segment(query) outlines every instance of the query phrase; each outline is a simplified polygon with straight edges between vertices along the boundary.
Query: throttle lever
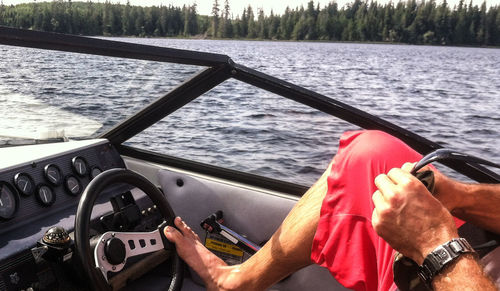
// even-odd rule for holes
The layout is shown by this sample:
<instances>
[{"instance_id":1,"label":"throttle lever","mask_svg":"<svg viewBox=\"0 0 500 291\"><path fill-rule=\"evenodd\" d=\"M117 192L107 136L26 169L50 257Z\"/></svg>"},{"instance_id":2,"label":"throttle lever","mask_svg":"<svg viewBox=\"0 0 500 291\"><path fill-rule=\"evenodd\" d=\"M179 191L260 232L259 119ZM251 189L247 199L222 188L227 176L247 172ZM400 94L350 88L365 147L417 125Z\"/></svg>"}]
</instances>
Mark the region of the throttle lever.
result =
<instances>
[{"instance_id":1,"label":"throttle lever","mask_svg":"<svg viewBox=\"0 0 500 291\"><path fill-rule=\"evenodd\" d=\"M217 233L221 235L251 255L255 254L261 248L257 244L242 236L237 233L229 228L219 223L223 218L223 212L220 210L209 216L200 223L200 226L207 231L211 233Z\"/></svg>"},{"instance_id":2,"label":"throttle lever","mask_svg":"<svg viewBox=\"0 0 500 291\"><path fill-rule=\"evenodd\" d=\"M427 171L423 171L415 173L414 176L418 179L419 179L422 184L424 184L424 185L431 194L434 194L435 186L435 179L434 172L430 170L425 170Z\"/></svg>"},{"instance_id":3,"label":"throttle lever","mask_svg":"<svg viewBox=\"0 0 500 291\"><path fill-rule=\"evenodd\" d=\"M425 156L418 162L414 166L410 173L419 179L426 187L432 194L435 188L435 182L434 175L433 171L427 170L428 171L417 172L425 166L433 162L447 160L458 160L463 161L468 163L472 163L479 164L500 168L500 165L484 159L469 155L457 152L450 149L441 148L430 153Z\"/></svg>"}]
</instances>

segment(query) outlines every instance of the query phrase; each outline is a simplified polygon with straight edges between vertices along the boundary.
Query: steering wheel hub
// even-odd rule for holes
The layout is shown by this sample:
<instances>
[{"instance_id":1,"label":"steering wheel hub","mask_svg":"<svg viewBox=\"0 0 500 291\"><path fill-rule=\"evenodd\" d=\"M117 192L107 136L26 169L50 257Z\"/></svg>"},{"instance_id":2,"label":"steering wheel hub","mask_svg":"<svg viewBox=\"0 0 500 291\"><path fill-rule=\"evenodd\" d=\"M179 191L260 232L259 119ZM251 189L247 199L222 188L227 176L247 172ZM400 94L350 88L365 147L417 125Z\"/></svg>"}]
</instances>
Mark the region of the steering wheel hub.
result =
<instances>
[{"instance_id":1,"label":"steering wheel hub","mask_svg":"<svg viewBox=\"0 0 500 291\"><path fill-rule=\"evenodd\" d=\"M104 251L106 257L109 263L113 265L117 265L123 263L125 259L126 255L126 251L124 243L119 239L115 237L110 238L112 239L107 240L105 244Z\"/></svg>"}]
</instances>

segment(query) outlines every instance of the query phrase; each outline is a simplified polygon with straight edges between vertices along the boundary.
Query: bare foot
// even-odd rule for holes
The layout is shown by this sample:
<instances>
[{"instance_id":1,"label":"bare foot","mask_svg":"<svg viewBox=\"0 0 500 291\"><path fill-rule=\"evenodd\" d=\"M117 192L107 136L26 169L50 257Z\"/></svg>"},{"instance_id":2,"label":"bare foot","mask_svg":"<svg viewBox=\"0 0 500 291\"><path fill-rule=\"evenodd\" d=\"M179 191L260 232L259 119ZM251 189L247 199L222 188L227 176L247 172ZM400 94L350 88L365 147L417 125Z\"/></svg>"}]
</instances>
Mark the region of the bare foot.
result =
<instances>
[{"instance_id":1,"label":"bare foot","mask_svg":"<svg viewBox=\"0 0 500 291\"><path fill-rule=\"evenodd\" d=\"M222 260L207 249L202 243L198 235L191 230L180 217L176 217L174 221L175 225L180 231L170 226L165 227L164 232L168 240L175 244L177 253L202 279L205 282L207 290L234 290L237 285L235 281L236 275L238 271L238 266L229 266Z\"/></svg>"}]
</instances>

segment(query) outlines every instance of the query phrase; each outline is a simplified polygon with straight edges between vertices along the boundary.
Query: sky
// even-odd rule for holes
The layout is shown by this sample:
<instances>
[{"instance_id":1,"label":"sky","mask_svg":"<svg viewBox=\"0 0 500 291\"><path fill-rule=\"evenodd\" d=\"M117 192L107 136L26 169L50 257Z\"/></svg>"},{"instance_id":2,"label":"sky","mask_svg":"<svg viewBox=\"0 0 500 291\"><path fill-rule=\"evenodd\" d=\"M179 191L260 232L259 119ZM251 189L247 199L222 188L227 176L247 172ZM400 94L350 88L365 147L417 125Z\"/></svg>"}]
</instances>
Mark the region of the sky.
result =
<instances>
[{"instance_id":1,"label":"sky","mask_svg":"<svg viewBox=\"0 0 500 291\"><path fill-rule=\"evenodd\" d=\"M229 0L231 11L234 17L241 14L244 8L250 4L254 10L263 9L267 16L273 10L275 14L282 14L288 5L291 9L302 6L306 7L309 0ZM132 5L148 6L171 5L182 7L184 4L191 5L196 2L198 13L202 15L210 15L214 0L129 0ZM29 2L33 2L33 0L0 0L7 5ZM320 7L324 7L328 3L333 2L333 0L314 0L315 5L320 4ZM500 0L487 0L487 6L500 5ZM340 7L355 0L336 0ZM446 0L451 7L458 4L459 0ZM109 0L113 3L121 3L125 4L127 0ZM474 5L481 5L484 0L472 0ZM376 0L380 4L384 4L389 2L389 0ZM224 0L218 0L222 9L224 4ZM92 0L95 2L103 2L106 0ZM443 0L436 0L436 3L442 3ZM75 1L88 1L86 0L72 0ZM391 0L396 3L400 0ZM40 2L49 0L37 0ZM466 4L471 0L465 0Z\"/></svg>"}]
</instances>

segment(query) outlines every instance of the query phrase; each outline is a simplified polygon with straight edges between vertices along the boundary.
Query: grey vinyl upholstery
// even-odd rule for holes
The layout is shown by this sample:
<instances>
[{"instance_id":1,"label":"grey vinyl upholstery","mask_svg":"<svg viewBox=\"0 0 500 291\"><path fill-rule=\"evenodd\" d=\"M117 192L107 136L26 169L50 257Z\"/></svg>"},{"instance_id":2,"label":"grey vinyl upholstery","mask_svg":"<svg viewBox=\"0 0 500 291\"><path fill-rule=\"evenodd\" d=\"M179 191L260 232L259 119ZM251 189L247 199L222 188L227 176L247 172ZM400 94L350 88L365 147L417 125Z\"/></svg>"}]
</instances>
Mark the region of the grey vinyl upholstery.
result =
<instances>
[{"instance_id":1,"label":"grey vinyl upholstery","mask_svg":"<svg viewBox=\"0 0 500 291\"><path fill-rule=\"evenodd\" d=\"M224 211L224 224L230 228L254 242L259 243L267 241L278 227L296 202L296 199L232 185L227 183L192 176L167 170L160 170L158 174L158 181L176 214L182 217L203 240L206 235L199 224L202 220L215 211L220 210ZM334 280L327 270L318 266L311 266L301 270L274 286L269 290L347 290ZM198 290L195 284L188 283L183 290ZM193 281L199 281L193 273Z\"/></svg>"}]
</instances>

